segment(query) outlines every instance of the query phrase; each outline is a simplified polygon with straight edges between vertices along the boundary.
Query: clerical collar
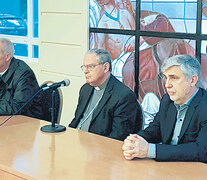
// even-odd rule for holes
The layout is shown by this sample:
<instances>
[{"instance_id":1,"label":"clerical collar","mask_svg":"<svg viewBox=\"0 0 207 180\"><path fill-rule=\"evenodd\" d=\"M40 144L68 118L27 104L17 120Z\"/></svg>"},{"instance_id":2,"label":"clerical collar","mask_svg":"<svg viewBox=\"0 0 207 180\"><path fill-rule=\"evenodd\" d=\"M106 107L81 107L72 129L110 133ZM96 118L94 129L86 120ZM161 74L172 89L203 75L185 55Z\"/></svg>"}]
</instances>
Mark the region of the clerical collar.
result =
<instances>
[{"instance_id":1,"label":"clerical collar","mask_svg":"<svg viewBox=\"0 0 207 180\"><path fill-rule=\"evenodd\" d=\"M100 90L105 89L109 80L110 76L109 77L104 83L99 86L95 86L94 88L99 91Z\"/></svg>"}]
</instances>

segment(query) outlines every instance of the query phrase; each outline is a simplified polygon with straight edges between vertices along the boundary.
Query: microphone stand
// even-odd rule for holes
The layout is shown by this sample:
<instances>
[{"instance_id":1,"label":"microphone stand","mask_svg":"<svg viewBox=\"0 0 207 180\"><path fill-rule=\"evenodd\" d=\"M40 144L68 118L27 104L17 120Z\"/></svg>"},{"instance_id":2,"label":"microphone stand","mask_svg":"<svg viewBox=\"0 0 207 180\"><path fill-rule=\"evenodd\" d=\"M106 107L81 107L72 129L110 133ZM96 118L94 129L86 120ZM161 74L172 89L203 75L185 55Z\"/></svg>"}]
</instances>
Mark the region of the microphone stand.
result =
<instances>
[{"instance_id":1,"label":"microphone stand","mask_svg":"<svg viewBox=\"0 0 207 180\"><path fill-rule=\"evenodd\" d=\"M0 127L12 118L12 117L20 112L33 98L37 96L36 95L40 93L43 89L42 88L40 89L28 99L25 103L26 104L24 104L14 113L10 116L3 122L0 124Z\"/></svg>"},{"instance_id":2,"label":"microphone stand","mask_svg":"<svg viewBox=\"0 0 207 180\"><path fill-rule=\"evenodd\" d=\"M53 133L65 131L66 129L66 127L61 125L56 124L55 126L54 112L55 108L54 105L55 107L55 93L56 89L54 88L53 87L52 94L52 107L50 108L51 116L51 120L52 124L50 125L46 125L42 127L41 126L41 131L49 133Z\"/></svg>"}]
</instances>

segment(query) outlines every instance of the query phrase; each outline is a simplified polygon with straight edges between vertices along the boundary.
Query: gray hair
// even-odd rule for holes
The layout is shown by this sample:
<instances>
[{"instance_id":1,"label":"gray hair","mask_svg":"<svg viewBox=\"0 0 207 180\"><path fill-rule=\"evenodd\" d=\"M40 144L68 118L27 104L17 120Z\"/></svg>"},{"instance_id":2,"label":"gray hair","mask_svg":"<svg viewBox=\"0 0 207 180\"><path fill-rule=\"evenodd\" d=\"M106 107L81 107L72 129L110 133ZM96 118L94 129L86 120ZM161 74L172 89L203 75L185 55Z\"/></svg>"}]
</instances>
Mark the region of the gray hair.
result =
<instances>
[{"instance_id":1,"label":"gray hair","mask_svg":"<svg viewBox=\"0 0 207 180\"><path fill-rule=\"evenodd\" d=\"M0 38L0 42L4 45L3 54L7 54L8 53L12 55L13 58L14 52L14 48L13 44L9 39L5 38Z\"/></svg>"},{"instance_id":2,"label":"gray hair","mask_svg":"<svg viewBox=\"0 0 207 180\"><path fill-rule=\"evenodd\" d=\"M197 75L198 77L198 82L196 83L196 87L201 87L201 66L199 61L198 60L198 59L191 57L193 56L187 55L176 55L167 59L164 63L161 68L162 72L166 71L169 68L173 66L179 66L187 79L191 79L193 75Z\"/></svg>"},{"instance_id":3,"label":"gray hair","mask_svg":"<svg viewBox=\"0 0 207 180\"><path fill-rule=\"evenodd\" d=\"M111 56L109 52L103 49L91 49L85 54L90 54L94 53L96 56L97 61L101 64L103 64L107 62L108 62L110 66L109 68L110 72L112 69L111 60Z\"/></svg>"}]
</instances>

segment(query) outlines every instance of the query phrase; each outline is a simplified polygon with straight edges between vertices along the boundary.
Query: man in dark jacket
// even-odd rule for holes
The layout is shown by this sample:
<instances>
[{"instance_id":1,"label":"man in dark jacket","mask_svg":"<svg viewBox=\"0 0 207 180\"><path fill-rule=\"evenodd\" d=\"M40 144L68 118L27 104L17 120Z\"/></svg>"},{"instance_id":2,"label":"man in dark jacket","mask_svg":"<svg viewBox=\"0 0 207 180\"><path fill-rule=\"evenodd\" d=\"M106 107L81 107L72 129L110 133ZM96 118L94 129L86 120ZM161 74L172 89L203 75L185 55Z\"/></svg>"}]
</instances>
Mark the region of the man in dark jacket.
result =
<instances>
[{"instance_id":1,"label":"man in dark jacket","mask_svg":"<svg viewBox=\"0 0 207 180\"><path fill-rule=\"evenodd\" d=\"M39 90L39 86L37 81L35 75L29 66L24 62L13 57L14 49L13 45L11 41L5 38L0 38L0 115L12 115L18 111L25 103L29 98ZM40 105L38 103L38 96L28 104L19 112L16 114L20 114L28 116L37 118L41 118L42 112Z\"/></svg>"},{"instance_id":2,"label":"man in dark jacket","mask_svg":"<svg viewBox=\"0 0 207 180\"><path fill-rule=\"evenodd\" d=\"M200 64L197 59L195 59L188 55L177 55L166 60L162 67L162 71L165 77L165 86L167 90L167 94L162 97L159 111L155 117L154 121L150 123L148 127L144 130L140 131L136 134L128 136L123 145L124 155L126 159L132 159L136 157L141 158L149 157L150 158L154 158L158 161L194 161L207 162L207 117L206 113L207 107L207 93L205 89L200 88L201 82L201 69Z\"/></svg>"},{"instance_id":3,"label":"man in dark jacket","mask_svg":"<svg viewBox=\"0 0 207 180\"><path fill-rule=\"evenodd\" d=\"M72 121L69 126L75 128L101 135L112 138L120 140L124 140L130 133L134 133L141 129L142 125L142 114L141 109L135 95L133 91L132 91L112 75L111 74L111 59L110 55L107 51L100 49L93 49L88 51L85 57L83 64L81 67L84 72L87 83L82 86L80 90L78 105L75 113L75 117Z\"/></svg>"}]
</instances>

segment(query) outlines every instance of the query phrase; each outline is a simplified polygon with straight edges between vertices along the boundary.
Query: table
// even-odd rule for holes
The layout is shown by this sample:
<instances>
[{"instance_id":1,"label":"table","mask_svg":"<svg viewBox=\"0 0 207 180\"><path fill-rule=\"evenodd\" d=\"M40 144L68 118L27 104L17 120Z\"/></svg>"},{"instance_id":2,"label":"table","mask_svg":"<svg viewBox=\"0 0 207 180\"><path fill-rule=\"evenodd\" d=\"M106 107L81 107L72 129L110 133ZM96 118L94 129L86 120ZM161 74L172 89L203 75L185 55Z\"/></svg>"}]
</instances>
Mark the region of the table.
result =
<instances>
[{"instance_id":1,"label":"table","mask_svg":"<svg viewBox=\"0 0 207 180\"><path fill-rule=\"evenodd\" d=\"M123 142L86 132L70 128L67 128L66 132L54 133L44 133L40 131L41 127L51 123L19 115L12 118L0 128L0 179L13 180L27 179L31 180L35 179L42 180L65 180L69 179L73 180L105 180L110 179L114 180L118 179L123 180L132 180L139 179L150 180L161 179L173 180L177 179L181 180L185 179L190 180L194 179L199 180L206 179L207 171L207 164L196 162L158 162L148 159L138 159L130 161L124 159L121 149ZM0 116L0 123L8 117Z\"/></svg>"}]
</instances>

